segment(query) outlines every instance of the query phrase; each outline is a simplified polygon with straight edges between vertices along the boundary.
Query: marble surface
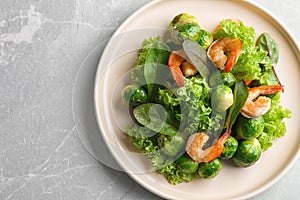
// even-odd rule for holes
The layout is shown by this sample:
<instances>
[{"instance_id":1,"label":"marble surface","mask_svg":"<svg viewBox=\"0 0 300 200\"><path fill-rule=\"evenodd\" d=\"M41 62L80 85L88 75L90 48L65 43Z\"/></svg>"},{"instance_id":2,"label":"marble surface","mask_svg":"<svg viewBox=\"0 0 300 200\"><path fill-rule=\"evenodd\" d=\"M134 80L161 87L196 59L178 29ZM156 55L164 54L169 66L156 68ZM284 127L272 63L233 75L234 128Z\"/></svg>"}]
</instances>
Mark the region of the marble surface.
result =
<instances>
[{"instance_id":1,"label":"marble surface","mask_svg":"<svg viewBox=\"0 0 300 200\"><path fill-rule=\"evenodd\" d=\"M127 200L142 199L161 199L138 185L124 173L107 167L98 162L88 153L80 140L73 120L72 107L72 93L76 74L82 62L96 45L109 38L122 22L136 10L151 0L12 0L0 0L0 130L0 199L73 199L118 199ZM292 200L297 199L300 195L299 187L300 183L300 160L298 160L285 176L270 188L251 200L263 200L268 199L279 200L283 199ZM300 0L254 0L270 11L282 21L300 41Z\"/></svg>"}]
</instances>

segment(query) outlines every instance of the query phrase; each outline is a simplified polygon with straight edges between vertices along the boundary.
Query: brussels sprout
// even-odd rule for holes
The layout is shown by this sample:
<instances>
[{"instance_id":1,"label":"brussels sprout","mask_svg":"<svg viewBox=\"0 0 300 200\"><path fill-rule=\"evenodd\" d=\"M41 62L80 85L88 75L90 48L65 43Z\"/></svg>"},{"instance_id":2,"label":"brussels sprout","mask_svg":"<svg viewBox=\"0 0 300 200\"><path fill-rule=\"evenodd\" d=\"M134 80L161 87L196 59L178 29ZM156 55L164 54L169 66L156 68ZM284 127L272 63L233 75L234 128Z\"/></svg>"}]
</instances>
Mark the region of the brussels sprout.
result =
<instances>
[{"instance_id":1,"label":"brussels sprout","mask_svg":"<svg viewBox=\"0 0 300 200\"><path fill-rule=\"evenodd\" d=\"M199 35L198 42L204 49L208 49L212 42L213 42L213 38L212 34L211 34L207 31L203 29L201 29Z\"/></svg>"},{"instance_id":2,"label":"brussels sprout","mask_svg":"<svg viewBox=\"0 0 300 200\"><path fill-rule=\"evenodd\" d=\"M184 25L179 25L175 28L177 29L172 30L171 35L172 38L176 44L179 44L183 41L189 39L195 41L197 41L199 37L200 29L199 25L197 24L182 24Z\"/></svg>"},{"instance_id":3,"label":"brussels sprout","mask_svg":"<svg viewBox=\"0 0 300 200\"><path fill-rule=\"evenodd\" d=\"M252 119L243 117L242 115L239 115L238 120L237 118L236 126L235 130L238 136L244 139L249 139L258 137L263 132L264 128L264 121L263 117L254 118Z\"/></svg>"},{"instance_id":4,"label":"brussels sprout","mask_svg":"<svg viewBox=\"0 0 300 200\"><path fill-rule=\"evenodd\" d=\"M226 160L231 158L235 153L238 147L238 141L232 136L230 136L226 142L225 141L224 148L221 155L220 154L220 158Z\"/></svg>"},{"instance_id":5,"label":"brussels sprout","mask_svg":"<svg viewBox=\"0 0 300 200\"><path fill-rule=\"evenodd\" d=\"M169 27L169 29L171 33L171 37L174 41L175 44L179 44L183 41L187 39L193 40L194 41L198 41L199 36L201 29L199 25L198 26L198 21L196 17L190 15L185 13L183 13L178 15L170 22Z\"/></svg>"},{"instance_id":6,"label":"brussels sprout","mask_svg":"<svg viewBox=\"0 0 300 200\"><path fill-rule=\"evenodd\" d=\"M239 144L238 148L236 152L233 157L233 161L236 166L241 167L247 167L251 166L260 158L262 150L261 151L261 146L259 142L256 138L251 138L253 139L244 140L240 141Z\"/></svg>"},{"instance_id":7,"label":"brussels sprout","mask_svg":"<svg viewBox=\"0 0 300 200\"><path fill-rule=\"evenodd\" d=\"M157 139L158 141L158 145L161 149L163 153L170 156L174 156L181 152L182 151L185 144L185 140L184 139L182 136L178 134L174 136L169 136L160 134Z\"/></svg>"},{"instance_id":8,"label":"brussels sprout","mask_svg":"<svg viewBox=\"0 0 300 200\"><path fill-rule=\"evenodd\" d=\"M178 167L178 169L184 173L195 173L198 169L198 167L199 163L194 161L193 159L188 156L188 155L185 154L183 155L176 160L176 163Z\"/></svg>"},{"instance_id":9,"label":"brussels sprout","mask_svg":"<svg viewBox=\"0 0 300 200\"><path fill-rule=\"evenodd\" d=\"M198 24L198 21L196 17L188 14L186 13L181 13L174 17L172 21L171 21L169 25L169 29L177 29L175 28L179 25L188 24Z\"/></svg>"},{"instance_id":10,"label":"brussels sprout","mask_svg":"<svg viewBox=\"0 0 300 200\"><path fill-rule=\"evenodd\" d=\"M229 87L231 87L235 84L236 80L235 76L231 73L230 72L226 73L225 71L220 71L216 70L211 76L209 80L210 86L225 85Z\"/></svg>"},{"instance_id":11,"label":"brussels sprout","mask_svg":"<svg viewBox=\"0 0 300 200\"><path fill-rule=\"evenodd\" d=\"M158 134L157 137L157 143L159 147L159 148L163 148L166 143L169 142L170 138L169 140L169 136L161 134Z\"/></svg>"},{"instance_id":12,"label":"brussels sprout","mask_svg":"<svg viewBox=\"0 0 300 200\"><path fill-rule=\"evenodd\" d=\"M147 95L146 91L142 88L137 86L138 85L130 84L132 85L127 85L122 91L122 99L125 104L130 106L131 107L135 107L142 104L147 103Z\"/></svg>"},{"instance_id":13,"label":"brussels sprout","mask_svg":"<svg viewBox=\"0 0 300 200\"><path fill-rule=\"evenodd\" d=\"M221 159L217 158L210 162L204 162L199 164L198 173L198 175L202 178L206 179L210 179L216 177L219 173L220 172L222 167L222 163Z\"/></svg>"},{"instance_id":14,"label":"brussels sprout","mask_svg":"<svg viewBox=\"0 0 300 200\"><path fill-rule=\"evenodd\" d=\"M231 73L230 72L226 73L225 71L222 71L221 74L224 85L228 85L226 86L231 87L235 84L236 80L235 76Z\"/></svg>"},{"instance_id":15,"label":"brussels sprout","mask_svg":"<svg viewBox=\"0 0 300 200\"><path fill-rule=\"evenodd\" d=\"M222 112L227 110L233 103L233 95L232 91L228 86L224 85L219 85L213 88L212 97L212 102L213 108L215 108L218 112Z\"/></svg>"}]
</instances>

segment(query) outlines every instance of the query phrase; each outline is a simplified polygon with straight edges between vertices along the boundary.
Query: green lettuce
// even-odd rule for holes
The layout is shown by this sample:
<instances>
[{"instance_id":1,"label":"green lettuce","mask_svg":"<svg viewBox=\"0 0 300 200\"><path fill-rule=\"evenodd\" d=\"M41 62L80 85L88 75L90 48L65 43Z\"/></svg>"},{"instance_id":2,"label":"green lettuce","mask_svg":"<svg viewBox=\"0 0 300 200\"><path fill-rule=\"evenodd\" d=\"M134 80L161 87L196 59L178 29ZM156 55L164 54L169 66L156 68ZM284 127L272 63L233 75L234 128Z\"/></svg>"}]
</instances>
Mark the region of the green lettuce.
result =
<instances>
[{"instance_id":1,"label":"green lettuce","mask_svg":"<svg viewBox=\"0 0 300 200\"><path fill-rule=\"evenodd\" d=\"M274 140L281 137L285 135L286 131L286 125L284 121L285 117L287 119L291 117L291 112L289 109L283 108L280 104L280 93L278 93L273 97L272 98L272 102L271 107L267 113L263 116L265 122L265 126L263 132L258 138L259 141L261 145L263 151L265 151L270 147L273 145L273 140Z\"/></svg>"},{"instance_id":2,"label":"green lettuce","mask_svg":"<svg viewBox=\"0 0 300 200\"><path fill-rule=\"evenodd\" d=\"M177 165L174 162L158 170L159 173L163 174L168 181L170 183L174 185L179 184L183 182L190 182L196 178L197 177L198 177L197 173L184 173L178 169Z\"/></svg>"},{"instance_id":3,"label":"green lettuce","mask_svg":"<svg viewBox=\"0 0 300 200\"><path fill-rule=\"evenodd\" d=\"M175 185L184 182L189 182L193 180L193 179L197 177L197 173L190 174L181 172L178 168L175 162L173 157L165 155L160 149L158 145L157 138L157 134L149 129L148 128L136 125L131 125L126 128L125 132L130 138L133 143L136 147L138 149L145 155L146 155L151 162L154 168L160 173L167 179L169 183Z\"/></svg>"},{"instance_id":4,"label":"green lettuce","mask_svg":"<svg viewBox=\"0 0 300 200\"><path fill-rule=\"evenodd\" d=\"M151 154L159 149L155 135L156 135L156 133L149 129L145 127L136 125L130 125L125 129L125 133L129 136L133 143L137 148L141 150L146 154Z\"/></svg>"},{"instance_id":5,"label":"green lettuce","mask_svg":"<svg viewBox=\"0 0 300 200\"><path fill-rule=\"evenodd\" d=\"M154 168L158 170L166 166L168 161L167 156L162 153L159 149L160 149L158 145L157 140L156 133L145 127L136 125L130 125L130 126L126 128L125 132L130 138L133 143L136 147L138 149L145 155L147 156L152 163Z\"/></svg>"},{"instance_id":6,"label":"green lettuce","mask_svg":"<svg viewBox=\"0 0 300 200\"><path fill-rule=\"evenodd\" d=\"M240 54L239 58L237 62L234 66L231 72L234 74L237 79L244 80L259 80L262 75L260 65L262 63L271 68L270 64L266 63L266 59L267 53L266 51L260 48L255 45L255 32L254 28L245 26L243 22L239 23L231 22L233 21L223 20L221 23L221 29L219 29L213 33L214 39L222 38L225 37L240 38L242 42L242 50Z\"/></svg>"},{"instance_id":7,"label":"green lettuce","mask_svg":"<svg viewBox=\"0 0 300 200\"><path fill-rule=\"evenodd\" d=\"M224 20L220 22L221 28L222 29L217 29L213 34L214 40L225 37L240 38L243 43L243 49L246 49L250 47L255 46L255 29L252 27L247 27L243 22L237 23L233 21L228 20Z\"/></svg>"},{"instance_id":8,"label":"green lettuce","mask_svg":"<svg viewBox=\"0 0 300 200\"><path fill-rule=\"evenodd\" d=\"M212 110L210 106L210 89L208 85L205 80L199 76L195 76L185 80L185 84L183 87L172 89L164 89L159 91L159 98L163 103L165 107L169 108L172 112L176 120L180 122L180 131L188 135L190 135L198 131L207 131L209 126L211 122L210 115Z\"/></svg>"},{"instance_id":9,"label":"green lettuce","mask_svg":"<svg viewBox=\"0 0 300 200\"><path fill-rule=\"evenodd\" d=\"M179 171L176 164L174 163L172 163L158 170L158 172L164 175L165 177L169 182L169 183L173 184L173 185L182 183L184 180L180 177L179 172Z\"/></svg>"},{"instance_id":10,"label":"green lettuce","mask_svg":"<svg viewBox=\"0 0 300 200\"><path fill-rule=\"evenodd\" d=\"M164 106L174 123L180 123L179 130L185 134L190 135L198 131L207 131L211 125L213 128L215 125L220 123L211 119L210 94L210 89L206 81L199 75L185 80L185 84L183 87L171 89L159 89L159 97ZM178 169L173 157L165 155L159 148L157 140L157 134L146 127L135 125L130 125L124 132L129 135L131 140L136 147L147 156L152 163L154 168L160 173L172 184L178 184L184 182L189 182L198 176L196 173L191 174L187 173L184 173Z\"/></svg>"}]
</instances>

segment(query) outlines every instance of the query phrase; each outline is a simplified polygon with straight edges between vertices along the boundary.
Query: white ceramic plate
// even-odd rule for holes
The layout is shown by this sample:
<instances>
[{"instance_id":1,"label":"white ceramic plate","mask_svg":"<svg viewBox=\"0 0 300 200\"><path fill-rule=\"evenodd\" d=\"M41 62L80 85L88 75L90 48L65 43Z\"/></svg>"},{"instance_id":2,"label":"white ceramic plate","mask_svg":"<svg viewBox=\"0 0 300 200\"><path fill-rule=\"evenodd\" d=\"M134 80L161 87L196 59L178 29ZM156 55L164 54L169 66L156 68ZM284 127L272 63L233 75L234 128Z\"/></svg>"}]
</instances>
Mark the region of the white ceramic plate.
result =
<instances>
[{"instance_id":1,"label":"white ceramic plate","mask_svg":"<svg viewBox=\"0 0 300 200\"><path fill-rule=\"evenodd\" d=\"M268 12L256 5L245 1L203 0L163 0L152 2L137 11L122 24L106 47L98 67L95 84L95 105L97 121L105 141L113 156L124 170L138 183L147 189L160 196L169 199L244 199L256 195L274 184L291 166L299 154L300 138L299 129L300 109L298 105L300 101L300 65L299 48L294 39L285 27ZM162 33L164 28L168 27L170 20L176 15L183 12L190 13L198 18L200 26L207 30L212 31L219 21L228 18L239 18L247 25L255 28L257 34L268 32L280 45L280 59L277 69L277 73L285 88L285 92L282 96L282 104L292 110L292 118L287 121L288 130L286 136L274 142L273 147L266 151L255 165L245 169L236 167L225 163L221 172L217 177L211 180L198 179L190 183L185 183L174 186L169 184L163 176L151 170L146 159L138 153L124 134L122 130L130 118L121 101L121 88L128 84L128 80L124 76L136 61L137 51L141 46L142 39Z\"/></svg>"}]
</instances>

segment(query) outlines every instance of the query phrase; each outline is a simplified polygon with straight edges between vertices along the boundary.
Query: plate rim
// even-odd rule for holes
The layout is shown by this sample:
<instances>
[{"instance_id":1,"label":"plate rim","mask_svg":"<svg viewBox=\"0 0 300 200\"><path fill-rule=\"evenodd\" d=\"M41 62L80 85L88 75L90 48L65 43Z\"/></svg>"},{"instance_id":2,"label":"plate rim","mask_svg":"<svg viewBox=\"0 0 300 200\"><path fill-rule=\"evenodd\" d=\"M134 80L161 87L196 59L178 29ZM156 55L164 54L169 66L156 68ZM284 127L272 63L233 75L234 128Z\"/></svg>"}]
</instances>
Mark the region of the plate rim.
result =
<instances>
[{"instance_id":1,"label":"plate rim","mask_svg":"<svg viewBox=\"0 0 300 200\"><path fill-rule=\"evenodd\" d=\"M280 30L284 32L283 37L287 36L292 43L296 51L300 52L300 46L298 41L295 36L285 24L277 17L264 7L258 3L250 0L241 1L237 0L232 1L238 4L246 4L247 6L251 6L268 16L271 20L271 21L276 23L280 28ZM300 147L296 152L285 167L275 176L271 178L268 182L258 189L256 189L244 195L237 197L231 200L238 199L243 199L250 198L263 192L272 186L287 173L290 169L295 163L300 156ZM116 158L110 145L108 140L102 132L103 126L97 112L98 81L101 76L101 70L99 66L101 65L102 55L105 55L108 50L111 40L110 40L105 47L102 54L97 67L96 76L94 83L94 103L96 119L102 136L111 154ZM122 23L116 30L111 37L113 37L121 33L125 26L127 26L130 21L144 10L164 0L154 0L148 3L147 3L135 11L124 21ZM154 194L164 198L173 199L174 196L167 194L155 189L141 181L139 177L141 174L130 173L125 171L125 173L130 177L138 184L147 190ZM119 159L115 159L117 163L122 167L120 168L126 169L126 167Z\"/></svg>"}]
</instances>

